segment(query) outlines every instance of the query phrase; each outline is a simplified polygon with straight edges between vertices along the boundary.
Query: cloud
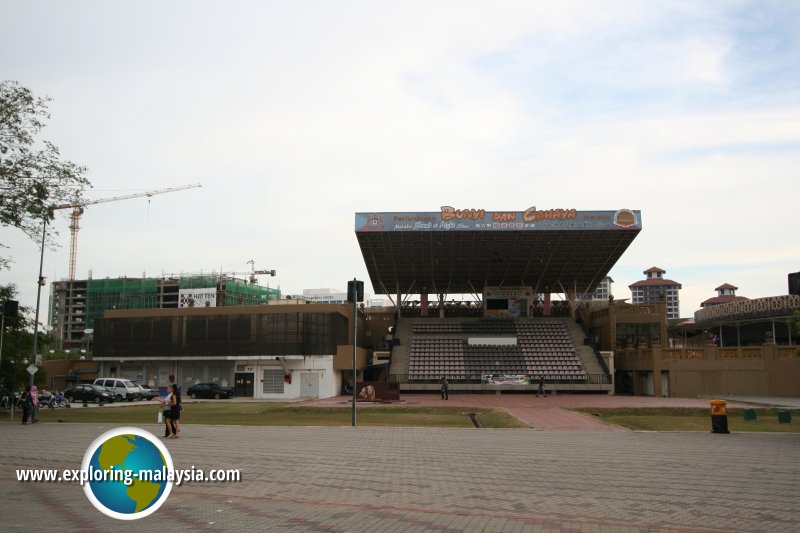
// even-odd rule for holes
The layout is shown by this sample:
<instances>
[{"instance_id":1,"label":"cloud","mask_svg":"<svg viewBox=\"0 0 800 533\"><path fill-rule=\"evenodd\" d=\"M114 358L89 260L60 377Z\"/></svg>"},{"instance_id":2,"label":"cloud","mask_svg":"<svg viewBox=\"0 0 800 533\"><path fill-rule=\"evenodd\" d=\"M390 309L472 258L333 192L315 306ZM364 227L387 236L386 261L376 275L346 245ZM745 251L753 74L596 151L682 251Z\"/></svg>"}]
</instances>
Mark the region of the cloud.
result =
<instances>
[{"instance_id":1,"label":"cloud","mask_svg":"<svg viewBox=\"0 0 800 533\"><path fill-rule=\"evenodd\" d=\"M249 259L278 270L284 289L298 294L303 288L333 286L366 273L353 233L353 212L435 210L441 205L521 210L531 206L643 210L644 230L616 268L634 271L628 284L653 263L680 274L688 295L697 271L698 297L725 280L744 287L750 270L776 280L798 255L778 228L798 226L794 204L800 119L793 62L799 48L791 30L799 10L788 5L747 3L618 2L313 3L277 5L249 1L226 6L214 2L62 5L53 2L45 15L22 3L12 6L8 31L0 37L1 76L17 79L54 98L49 135L68 157L89 166L98 197L201 181L204 189L155 198L151 203L114 203L88 210L79 241L79 273L92 266L97 276L240 267ZM11 278L29 286L31 268L37 268L35 245L12 238L15 266ZM699 275L704 264L729 265L739 279L707 280ZM43 36L12 56L10 43L23 39L34 19ZM46 258L46 271L66 274L67 246ZM778 286L753 284L749 296ZM59 221L65 246L68 236L65 223Z\"/></svg>"}]
</instances>

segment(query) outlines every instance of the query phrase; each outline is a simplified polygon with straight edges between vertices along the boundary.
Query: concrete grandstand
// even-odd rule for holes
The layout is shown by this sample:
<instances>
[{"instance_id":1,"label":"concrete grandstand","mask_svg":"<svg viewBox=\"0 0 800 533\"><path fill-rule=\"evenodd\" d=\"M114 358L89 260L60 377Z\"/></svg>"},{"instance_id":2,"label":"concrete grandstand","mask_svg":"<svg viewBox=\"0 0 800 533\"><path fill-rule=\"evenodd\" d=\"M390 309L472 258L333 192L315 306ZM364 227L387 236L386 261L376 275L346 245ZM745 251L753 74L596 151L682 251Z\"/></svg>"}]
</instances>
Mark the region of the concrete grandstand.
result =
<instances>
[{"instance_id":1,"label":"concrete grandstand","mask_svg":"<svg viewBox=\"0 0 800 533\"><path fill-rule=\"evenodd\" d=\"M581 211L566 209L491 212L481 209L460 210L447 206L434 213L356 213L356 234L374 289L395 298L398 316L389 372L391 381L400 382L402 391L437 389L440 378L446 377L454 389L477 391L536 389L538 380L544 378L550 390L612 391L613 387L608 364L586 340L586 333L575 321L577 305L592 293L641 230L641 212L624 209L616 211ZM454 299L447 303L448 294L473 294L473 302L456 304ZM553 302L552 293L560 293L566 299L559 303ZM409 300L409 294L419 294L419 300ZM437 302L429 302L430 295L435 295Z\"/></svg>"}]
</instances>

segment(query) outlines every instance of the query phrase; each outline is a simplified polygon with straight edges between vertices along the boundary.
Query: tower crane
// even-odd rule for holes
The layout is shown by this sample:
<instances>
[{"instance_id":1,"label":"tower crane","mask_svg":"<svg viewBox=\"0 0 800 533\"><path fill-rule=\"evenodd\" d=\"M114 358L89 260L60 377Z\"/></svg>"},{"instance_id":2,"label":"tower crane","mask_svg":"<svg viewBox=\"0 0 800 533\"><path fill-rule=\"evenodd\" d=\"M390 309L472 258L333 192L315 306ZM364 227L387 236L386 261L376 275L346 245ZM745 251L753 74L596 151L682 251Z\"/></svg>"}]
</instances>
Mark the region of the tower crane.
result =
<instances>
[{"instance_id":1,"label":"tower crane","mask_svg":"<svg viewBox=\"0 0 800 533\"><path fill-rule=\"evenodd\" d=\"M75 276L77 256L77 238L80 227L80 218L87 206L97 204L124 200L143 197L151 197L155 195L202 187L202 184L191 184L185 186L166 188L138 193L112 197L81 201L76 201L72 203L57 205L53 207L54 210L67 209L72 209L70 216L70 227L71 236L70 249L69 280L74 280Z\"/></svg>"},{"instance_id":2,"label":"tower crane","mask_svg":"<svg viewBox=\"0 0 800 533\"><path fill-rule=\"evenodd\" d=\"M222 271L218 274L212 271L211 275L217 275L218 279L222 279L234 276L243 275L249 276L249 282L252 284L256 284L258 275L267 275L275 277L277 273L275 269L269 270L265 269L255 270L252 259L246 263L251 264L251 270L242 272L236 271ZM209 275L209 273L197 272L182 272L180 273L163 273L162 276L170 277L181 276L181 277Z\"/></svg>"}]
</instances>

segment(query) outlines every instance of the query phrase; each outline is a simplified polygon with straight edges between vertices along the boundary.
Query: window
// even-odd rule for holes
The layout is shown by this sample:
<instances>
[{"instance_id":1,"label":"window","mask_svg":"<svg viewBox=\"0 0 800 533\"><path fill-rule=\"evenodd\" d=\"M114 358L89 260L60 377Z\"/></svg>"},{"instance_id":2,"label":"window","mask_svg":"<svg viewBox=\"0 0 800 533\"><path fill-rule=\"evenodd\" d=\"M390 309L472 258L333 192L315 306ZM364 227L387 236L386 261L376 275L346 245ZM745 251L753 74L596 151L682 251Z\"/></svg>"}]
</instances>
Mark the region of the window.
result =
<instances>
[{"instance_id":1,"label":"window","mask_svg":"<svg viewBox=\"0 0 800 533\"><path fill-rule=\"evenodd\" d=\"M282 369L265 369L263 372L263 383L262 392L265 394L284 394L284 375Z\"/></svg>"}]
</instances>

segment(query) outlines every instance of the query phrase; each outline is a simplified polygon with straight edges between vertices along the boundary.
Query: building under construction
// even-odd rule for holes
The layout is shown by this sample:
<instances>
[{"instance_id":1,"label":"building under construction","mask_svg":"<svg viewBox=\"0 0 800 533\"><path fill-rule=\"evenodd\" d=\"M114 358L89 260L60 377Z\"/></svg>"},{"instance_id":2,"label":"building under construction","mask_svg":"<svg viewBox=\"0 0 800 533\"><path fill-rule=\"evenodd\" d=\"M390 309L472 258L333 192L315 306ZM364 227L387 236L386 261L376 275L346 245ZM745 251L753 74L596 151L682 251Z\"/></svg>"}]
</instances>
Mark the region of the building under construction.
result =
<instances>
[{"instance_id":1,"label":"building under construction","mask_svg":"<svg viewBox=\"0 0 800 533\"><path fill-rule=\"evenodd\" d=\"M56 281L52 284L49 302L49 322L59 350L86 349L91 340L95 319L101 317L106 310L147 309L161 309L195 307L209 307L265 305L281 298L281 290L257 285L252 277L248 280L212 273L213 274L151 278L111 278Z\"/></svg>"}]
</instances>

